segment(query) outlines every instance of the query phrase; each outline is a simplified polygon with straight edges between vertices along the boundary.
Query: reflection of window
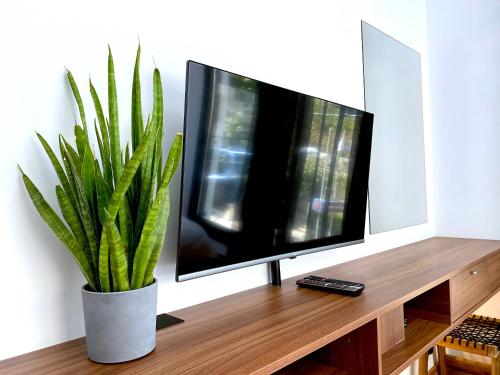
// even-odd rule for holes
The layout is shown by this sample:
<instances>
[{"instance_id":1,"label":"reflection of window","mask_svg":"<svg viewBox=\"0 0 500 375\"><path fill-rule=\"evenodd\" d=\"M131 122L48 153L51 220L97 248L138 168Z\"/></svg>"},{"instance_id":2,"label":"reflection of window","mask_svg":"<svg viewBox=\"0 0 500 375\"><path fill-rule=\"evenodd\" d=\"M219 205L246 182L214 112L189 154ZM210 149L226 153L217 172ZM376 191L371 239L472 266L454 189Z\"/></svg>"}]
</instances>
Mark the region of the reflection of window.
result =
<instances>
[{"instance_id":1,"label":"reflection of window","mask_svg":"<svg viewBox=\"0 0 500 375\"><path fill-rule=\"evenodd\" d=\"M328 237L341 234L342 230L348 188L353 167L351 161L355 153L353 141L357 136L360 120L355 114L346 111L344 107L318 99L311 99L305 118L309 119L305 127L300 140L301 147L299 149L296 178L295 204L291 214L291 220L286 232L287 242L298 242Z\"/></svg>"},{"instance_id":2,"label":"reflection of window","mask_svg":"<svg viewBox=\"0 0 500 375\"><path fill-rule=\"evenodd\" d=\"M228 230L237 231L241 229L241 200L243 196L247 178L249 164L251 156L252 140L256 108L256 82L243 77L235 76L224 73L215 73L212 97L212 104L206 154L204 160L203 172L198 211L199 215L211 223Z\"/></svg>"}]
</instances>

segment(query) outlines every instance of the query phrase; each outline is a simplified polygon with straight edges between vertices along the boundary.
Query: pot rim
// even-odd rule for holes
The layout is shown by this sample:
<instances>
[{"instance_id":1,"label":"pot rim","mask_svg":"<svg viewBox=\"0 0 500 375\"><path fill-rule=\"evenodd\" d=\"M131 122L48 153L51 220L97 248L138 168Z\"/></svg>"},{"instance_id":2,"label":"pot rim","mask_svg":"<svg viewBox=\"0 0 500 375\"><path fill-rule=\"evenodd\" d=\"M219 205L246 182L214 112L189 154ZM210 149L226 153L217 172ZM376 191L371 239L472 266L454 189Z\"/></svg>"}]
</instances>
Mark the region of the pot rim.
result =
<instances>
[{"instance_id":1,"label":"pot rim","mask_svg":"<svg viewBox=\"0 0 500 375\"><path fill-rule=\"evenodd\" d=\"M157 283L157 279L155 277L152 284L151 282L151 284L141 288L128 290L129 291L109 292L99 292L93 291L86 289L88 286L88 284L83 285L81 289L83 293L97 295L112 295L127 294L142 291L146 289L154 287Z\"/></svg>"}]
</instances>

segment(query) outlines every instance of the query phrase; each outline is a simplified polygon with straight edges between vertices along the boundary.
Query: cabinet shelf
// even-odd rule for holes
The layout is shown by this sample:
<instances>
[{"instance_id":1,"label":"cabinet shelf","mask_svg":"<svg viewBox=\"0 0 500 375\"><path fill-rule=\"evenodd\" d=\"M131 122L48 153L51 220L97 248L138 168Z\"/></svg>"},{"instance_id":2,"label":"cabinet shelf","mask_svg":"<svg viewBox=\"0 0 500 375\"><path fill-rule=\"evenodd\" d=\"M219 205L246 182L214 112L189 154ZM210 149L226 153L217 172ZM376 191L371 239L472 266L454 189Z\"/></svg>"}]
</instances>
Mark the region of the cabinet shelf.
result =
<instances>
[{"instance_id":1,"label":"cabinet shelf","mask_svg":"<svg viewBox=\"0 0 500 375\"><path fill-rule=\"evenodd\" d=\"M452 325L444 323L417 318L410 321L405 329L405 339L384 354L382 356L382 371L383 375L397 374L413 362L426 350L425 348L440 337L444 335Z\"/></svg>"}]
</instances>

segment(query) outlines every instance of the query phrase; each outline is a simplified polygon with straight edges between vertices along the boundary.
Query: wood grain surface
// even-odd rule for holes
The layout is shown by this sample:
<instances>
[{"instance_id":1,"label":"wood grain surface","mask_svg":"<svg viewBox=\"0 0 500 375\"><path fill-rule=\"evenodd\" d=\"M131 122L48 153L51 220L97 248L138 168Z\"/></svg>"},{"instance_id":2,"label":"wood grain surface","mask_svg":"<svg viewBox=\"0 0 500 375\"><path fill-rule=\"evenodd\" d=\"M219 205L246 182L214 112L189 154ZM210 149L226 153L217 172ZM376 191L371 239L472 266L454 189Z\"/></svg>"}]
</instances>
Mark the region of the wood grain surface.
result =
<instances>
[{"instance_id":1,"label":"wood grain surface","mask_svg":"<svg viewBox=\"0 0 500 375\"><path fill-rule=\"evenodd\" d=\"M469 269L474 264L498 252L500 241L447 238L433 238L314 272L318 275L363 282L367 287L360 297L353 298L297 287L295 283L299 276L285 280L280 288L267 285L170 313L186 321L158 332L156 349L144 358L126 363L114 365L103 365L91 362L86 356L84 338L78 339L0 362L0 374L170 374L268 374L276 371L315 351L422 293ZM424 327L417 322L410 329L430 336L443 329L443 324L423 321ZM400 345L413 345L407 329L406 339L384 355L384 363L392 362L391 353ZM338 251L350 251L346 248Z\"/></svg>"},{"instance_id":2,"label":"wood grain surface","mask_svg":"<svg viewBox=\"0 0 500 375\"><path fill-rule=\"evenodd\" d=\"M402 305L392 310L381 315L378 319L379 326L378 327L380 339L379 345L381 354L383 354L395 346L395 345L404 340L405 336L404 321L404 310Z\"/></svg>"},{"instance_id":3,"label":"wood grain surface","mask_svg":"<svg viewBox=\"0 0 500 375\"><path fill-rule=\"evenodd\" d=\"M500 254L497 255L489 258L489 267L490 287L491 285L490 291L493 292L497 289L500 288Z\"/></svg>"},{"instance_id":4,"label":"wood grain surface","mask_svg":"<svg viewBox=\"0 0 500 375\"><path fill-rule=\"evenodd\" d=\"M479 301L490 295L490 284L489 277L488 260L485 260L454 276L450 280L451 315L452 322L454 321L464 314Z\"/></svg>"}]
</instances>

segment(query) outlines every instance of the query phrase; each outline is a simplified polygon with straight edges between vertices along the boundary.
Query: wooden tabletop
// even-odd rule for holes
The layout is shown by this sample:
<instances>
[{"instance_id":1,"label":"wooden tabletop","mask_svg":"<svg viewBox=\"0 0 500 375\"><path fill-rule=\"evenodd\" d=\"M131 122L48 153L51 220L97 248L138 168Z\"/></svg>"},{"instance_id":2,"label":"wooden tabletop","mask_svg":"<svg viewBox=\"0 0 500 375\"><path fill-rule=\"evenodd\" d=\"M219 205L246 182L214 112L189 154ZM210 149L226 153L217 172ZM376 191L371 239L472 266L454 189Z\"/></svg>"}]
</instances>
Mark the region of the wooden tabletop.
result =
<instances>
[{"instance_id":1,"label":"wooden tabletop","mask_svg":"<svg viewBox=\"0 0 500 375\"><path fill-rule=\"evenodd\" d=\"M157 335L157 347L151 354L138 360L116 365L101 365L87 360L84 337L0 362L0 373L11 374L128 374L234 374L271 373L297 360L408 300L435 286L499 250L500 241L436 237L314 272L319 275L362 282L366 284L366 289L360 297L353 298L297 287L295 283L299 276L284 280L281 288L267 285L173 312L172 315L182 318L185 322L159 331Z\"/></svg>"}]
</instances>

